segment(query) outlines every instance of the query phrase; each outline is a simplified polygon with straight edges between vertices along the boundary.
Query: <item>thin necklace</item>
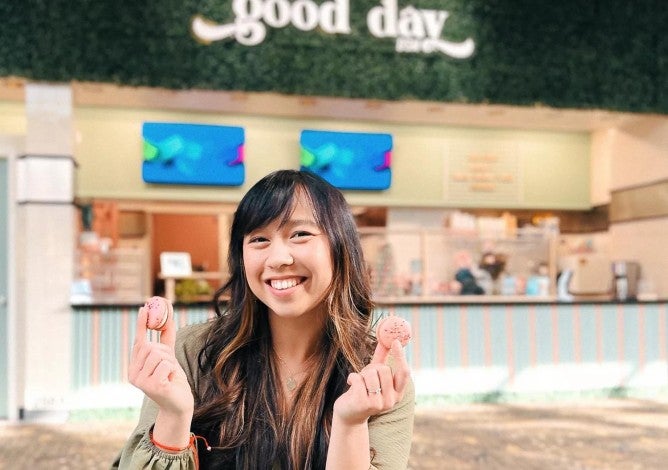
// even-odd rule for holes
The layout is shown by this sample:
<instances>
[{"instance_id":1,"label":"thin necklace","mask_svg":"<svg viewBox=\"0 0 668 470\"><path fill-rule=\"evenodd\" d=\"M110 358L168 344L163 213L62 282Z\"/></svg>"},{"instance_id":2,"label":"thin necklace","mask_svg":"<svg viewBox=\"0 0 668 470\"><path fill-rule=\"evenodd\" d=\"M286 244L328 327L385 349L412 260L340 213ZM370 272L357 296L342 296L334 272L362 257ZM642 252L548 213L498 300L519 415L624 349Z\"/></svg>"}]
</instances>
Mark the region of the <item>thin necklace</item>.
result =
<instances>
[{"instance_id":1,"label":"thin necklace","mask_svg":"<svg viewBox=\"0 0 668 470\"><path fill-rule=\"evenodd\" d=\"M298 383L295 377L305 372L303 371L299 371L296 373L293 372L287 364L285 360L272 348L273 351L277 358L284 366L287 370L289 374L285 381L285 385L288 391L288 392L292 393L297 387ZM299 365L301 366L307 363L315 356L316 352L315 352Z\"/></svg>"}]
</instances>

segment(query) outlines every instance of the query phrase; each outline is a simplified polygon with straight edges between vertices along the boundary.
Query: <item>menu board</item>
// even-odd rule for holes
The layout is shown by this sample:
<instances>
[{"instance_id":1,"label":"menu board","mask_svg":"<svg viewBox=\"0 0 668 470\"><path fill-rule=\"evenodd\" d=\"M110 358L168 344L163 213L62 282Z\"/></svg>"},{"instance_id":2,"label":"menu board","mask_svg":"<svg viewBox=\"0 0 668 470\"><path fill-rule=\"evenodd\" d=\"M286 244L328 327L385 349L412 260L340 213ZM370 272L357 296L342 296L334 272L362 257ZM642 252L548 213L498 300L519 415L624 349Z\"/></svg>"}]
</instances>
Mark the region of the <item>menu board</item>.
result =
<instances>
[{"instance_id":1,"label":"menu board","mask_svg":"<svg viewBox=\"0 0 668 470\"><path fill-rule=\"evenodd\" d=\"M522 202L522 168L518 145L512 142L484 141L454 142L446 146L444 158L444 179L443 196L449 202L470 205L494 207Z\"/></svg>"}]
</instances>

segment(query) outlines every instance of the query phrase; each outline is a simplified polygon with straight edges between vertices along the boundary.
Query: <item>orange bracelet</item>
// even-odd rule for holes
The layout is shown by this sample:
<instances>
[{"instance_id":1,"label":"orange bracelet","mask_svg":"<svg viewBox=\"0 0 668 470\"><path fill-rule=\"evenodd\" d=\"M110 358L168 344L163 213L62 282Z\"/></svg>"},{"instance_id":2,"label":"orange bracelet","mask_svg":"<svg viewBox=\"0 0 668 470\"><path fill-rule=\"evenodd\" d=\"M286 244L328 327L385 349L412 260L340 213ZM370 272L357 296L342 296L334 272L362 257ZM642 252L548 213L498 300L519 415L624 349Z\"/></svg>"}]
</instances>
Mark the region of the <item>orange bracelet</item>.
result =
<instances>
[{"instance_id":1,"label":"orange bracelet","mask_svg":"<svg viewBox=\"0 0 668 470\"><path fill-rule=\"evenodd\" d=\"M187 446L183 448L174 447L165 445L158 442L154 439L152 430L149 435L150 437L151 443L160 449L171 452L176 452L178 453L194 447L196 436L192 433L190 434L190 438L189 442Z\"/></svg>"},{"instance_id":2,"label":"orange bracelet","mask_svg":"<svg viewBox=\"0 0 668 470\"><path fill-rule=\"evenodd\" d=\"M178 453L183 452L191 448L194 454L195 468L199 470L199 458L197 446L197 439L202 439L206 445L207 452L213 450L204 436L198 436L191 432L189 442L186 448L179 448L165 445L158 442L153 438L152 428L149 434L150 440L153 445L162 450L170 452L174 452Z\"/></svg>"}]
</instances>

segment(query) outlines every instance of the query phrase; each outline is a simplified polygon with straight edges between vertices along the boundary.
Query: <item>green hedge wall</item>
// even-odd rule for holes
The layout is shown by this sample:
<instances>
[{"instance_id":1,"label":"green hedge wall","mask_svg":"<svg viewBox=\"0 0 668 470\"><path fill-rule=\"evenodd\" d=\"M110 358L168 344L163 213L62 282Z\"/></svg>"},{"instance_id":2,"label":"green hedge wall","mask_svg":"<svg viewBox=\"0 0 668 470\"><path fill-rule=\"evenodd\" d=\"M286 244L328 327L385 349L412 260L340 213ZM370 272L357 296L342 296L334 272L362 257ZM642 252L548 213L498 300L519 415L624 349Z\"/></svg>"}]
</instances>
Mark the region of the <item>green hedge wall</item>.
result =
<instances>
[{"instance_id":1,"label":"green hedge wall","mask_svg":"<svg viewBox=\"0 0 668 470\"><path fill-rule=\"evenodd\" d=\"M19 76L34 80L65 81L74 80L172 88L269 91L293 94L398 100L405 99L583 108L596 108L626 111L668 113L668 5L662 0L399 0L399 9L408 6L449 11L451 15L445 24L444 37L455 42L471 37L476 43L476 52L470 59L453 59L439 53L421 54L395 52L394 40L373 38L366 27L366 13L381 0L349 0L352 34L332 36L319 31L303 32L293 27L270 29L264 43L249 48L229 39L204 45L194 40L190 32L190 18L197 13L219 23L232 22L231 0L29 0L0 2L0 76Z\"/></svg>"}]
</instances>

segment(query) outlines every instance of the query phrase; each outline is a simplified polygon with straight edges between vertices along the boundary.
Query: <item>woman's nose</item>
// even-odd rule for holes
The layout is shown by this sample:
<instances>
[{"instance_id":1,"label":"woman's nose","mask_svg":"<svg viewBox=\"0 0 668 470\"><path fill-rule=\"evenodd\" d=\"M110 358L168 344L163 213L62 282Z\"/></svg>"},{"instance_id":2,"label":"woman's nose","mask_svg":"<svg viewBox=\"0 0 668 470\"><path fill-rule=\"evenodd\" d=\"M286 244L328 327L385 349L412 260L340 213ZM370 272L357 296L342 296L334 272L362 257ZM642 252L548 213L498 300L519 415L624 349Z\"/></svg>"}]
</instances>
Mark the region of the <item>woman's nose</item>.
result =
<instances>
[{"instance_id":1,"label":"woman's nose","mask_svg":"<svg viewBox=\"0 0 668 470\"><path fill-rule=\"evenodd\" d=\"M272 249L269 256L267 260L267 264L272 268L276 269L282 266L288 266L294 264L294 259L291 255L288 249L285 245L281 244L276 244Z\"/></svg>"}]
</instances>

